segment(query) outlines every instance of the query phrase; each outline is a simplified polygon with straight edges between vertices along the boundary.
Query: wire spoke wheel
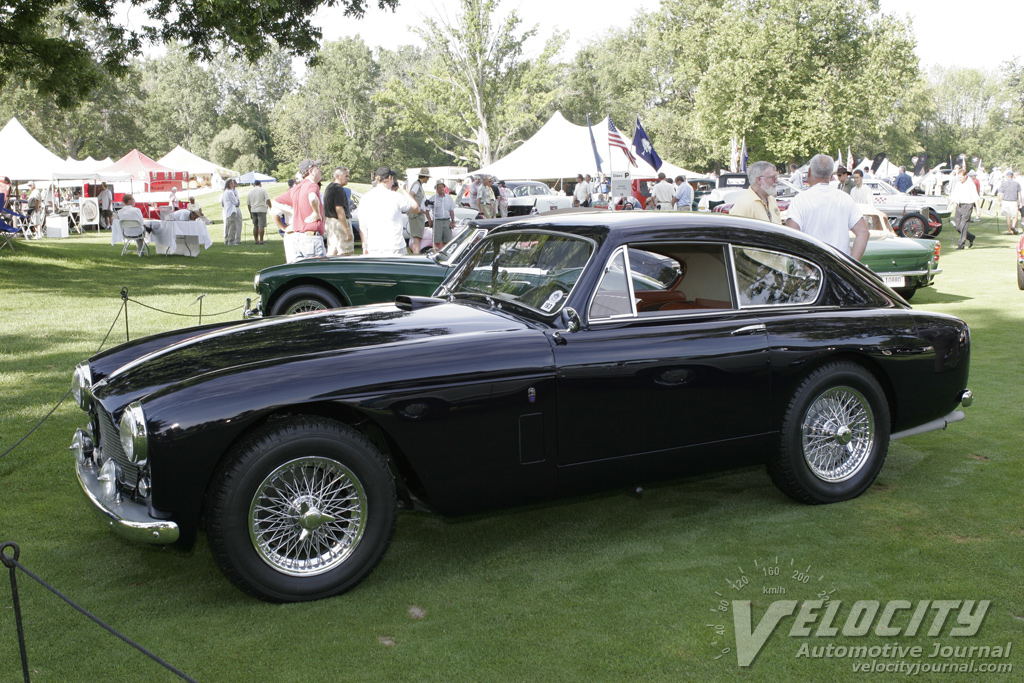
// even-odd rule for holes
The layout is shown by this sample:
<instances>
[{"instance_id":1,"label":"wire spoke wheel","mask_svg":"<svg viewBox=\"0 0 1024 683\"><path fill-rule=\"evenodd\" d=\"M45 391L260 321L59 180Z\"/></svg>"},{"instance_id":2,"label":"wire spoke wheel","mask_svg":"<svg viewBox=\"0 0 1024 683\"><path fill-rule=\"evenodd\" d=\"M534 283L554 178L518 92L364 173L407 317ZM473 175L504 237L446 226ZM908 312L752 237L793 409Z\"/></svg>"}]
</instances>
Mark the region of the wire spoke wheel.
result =
<instances>
[{"instance_id":1,"label":"wire spoke wheel","mask_svg":"<svg viewBox=\"0 0 1024 683\"><path fill-rule=\"evenodd\" d=\"M253 545L261 559L276 570L288 575L300 577L311 576L327 572L345 562L359 544L367 523L367 498L363 485L351 470L335 460L317 457L300 457L283 464L271 472L258 487L253 497L249 512L250 534Z\"/></svg>"},{"instance_id":2,"label":"wire spoke wheel","mask_svg":"<svg viewBox=\"0 0 1024 683\"><path fill-rule=\"evenodd\" d=\"M284 314L288 315L298 313L325 310L329 308L322 301L315 299L301 299L293 303L285 309Z\"/></svg>"},{"instance_id":3,"label":"wire spoke wheel","mask_svg":"<svg viewBox=\"0 0 1024 683\"><path fill-rule=\"evenodd\" d=\"M868 460L873 449L875 436L874 419L870 405L864 395L850 387L840 386L827 390L816 398L807 411L801 427L803 455L808 467L815 476L826 482L842 482L857 474Z\"/></svg>"}]
</instances>

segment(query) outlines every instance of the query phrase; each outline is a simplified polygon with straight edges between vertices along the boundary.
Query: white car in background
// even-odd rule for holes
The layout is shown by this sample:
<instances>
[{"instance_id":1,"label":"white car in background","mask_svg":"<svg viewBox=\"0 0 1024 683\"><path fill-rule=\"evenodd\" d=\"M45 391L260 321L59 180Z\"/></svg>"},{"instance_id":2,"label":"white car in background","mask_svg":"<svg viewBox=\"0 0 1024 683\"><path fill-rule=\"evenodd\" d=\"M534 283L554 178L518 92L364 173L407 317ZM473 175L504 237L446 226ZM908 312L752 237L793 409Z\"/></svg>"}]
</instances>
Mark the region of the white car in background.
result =
<instances>
[{"instance_id":1,"label":"white car in background","mask_svg":"<svg viewBox=\"0 0 1024 683\"><path fill-rule=\"evenodd\" d=\"M511 192L512 196L509 202L508 216L523 216L542 213L556 209L572 208L573 204L573 197L557 194L543 182L527 180L511 180L505 182L506 188Z\"/></svg>"}]
</instances>

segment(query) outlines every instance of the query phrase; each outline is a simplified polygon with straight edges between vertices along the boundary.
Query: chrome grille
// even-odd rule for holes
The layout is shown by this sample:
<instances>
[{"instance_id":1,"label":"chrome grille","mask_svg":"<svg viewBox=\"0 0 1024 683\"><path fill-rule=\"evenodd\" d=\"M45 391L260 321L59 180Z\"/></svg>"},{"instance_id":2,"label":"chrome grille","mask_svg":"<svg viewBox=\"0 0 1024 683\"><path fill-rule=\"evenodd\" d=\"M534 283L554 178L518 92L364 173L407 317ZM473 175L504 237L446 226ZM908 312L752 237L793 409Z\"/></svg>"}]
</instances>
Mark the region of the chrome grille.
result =
<instances>
[{"instance_id":1,"label":"chrome grille","mask_svg":"<svg viewBox=\"0 0 1024 683\"><path fill-rule=\"evenodd\" d=\"M113 423L112 417L102 408L99 412L100 438L98 447L102 449L104 457L113 459L118 465L123 476L122 484L130 490L135 490L138 478L138 469L136 465L128 460L120 441L119 432Z\"/></svg>"}]
</instances>

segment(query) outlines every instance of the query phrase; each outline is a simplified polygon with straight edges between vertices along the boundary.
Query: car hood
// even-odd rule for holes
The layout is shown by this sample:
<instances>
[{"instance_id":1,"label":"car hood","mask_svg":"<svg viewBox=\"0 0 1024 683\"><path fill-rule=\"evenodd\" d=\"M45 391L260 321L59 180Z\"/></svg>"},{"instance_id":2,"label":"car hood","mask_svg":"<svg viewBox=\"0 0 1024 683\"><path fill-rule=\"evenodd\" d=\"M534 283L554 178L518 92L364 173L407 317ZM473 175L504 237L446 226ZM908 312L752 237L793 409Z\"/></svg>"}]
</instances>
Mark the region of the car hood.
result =
<instances>
[{"instance_id":1,"label":"car hood","mask_svg":"<svg viewBox=\"0 0 1024 683\"><path fill-rule=\"evenodd\" d=\"M430 353L425 347L431 339L448 338L454 335L475 335L528 328L526 322L509 314L466 303L440 303L410 310L399 309L395 304L383 304L257 320L221 330L202 333L145 355L117 369L94 387L94 395L102 401L115 396L117 407L174 384L213 373L319 357L337 357L339 364L361 362L354 355L364 348L396 347L396 353L415 354Z\"/></svg>"},{"instance_id":2,"label":"car hood","mask_svg":"<svg viewBox=\"0 0 1024 683\"><path fill-rule=\"evenodd\" d=\"M371 270L385 273L389 267L394 266L421 265L419 264L436 265L426 254L411 254L404 256L330 256L306 258L292 264L282 264L266 268L260 271L260 279L283 274L290 275L295 272L306 272L310 269L317 269L328 268L335 273L339 264L343 263L355 270Z\"/></svg>"}]
</instances>

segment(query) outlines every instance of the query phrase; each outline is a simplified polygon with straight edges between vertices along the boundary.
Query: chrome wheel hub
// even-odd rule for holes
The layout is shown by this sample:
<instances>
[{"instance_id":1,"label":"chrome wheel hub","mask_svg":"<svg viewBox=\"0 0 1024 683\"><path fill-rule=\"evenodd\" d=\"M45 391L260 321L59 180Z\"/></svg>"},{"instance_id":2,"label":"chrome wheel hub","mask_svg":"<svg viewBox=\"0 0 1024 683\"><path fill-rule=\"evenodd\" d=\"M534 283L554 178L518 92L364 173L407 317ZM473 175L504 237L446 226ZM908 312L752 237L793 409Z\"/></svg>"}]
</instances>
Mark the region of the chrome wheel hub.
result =
<instances>
[{"instance_id":1,"label":"chrome wheel hub","mask_svg":"<svg viewBox=\"0 0 1024 683\"><path fill-rule=\"evenodd\" d=\"M312 311L327 310L327 307L322 302L312 299L307 300L301 300L297 301L286 309L285 314L291 314Z\"/></svg>"},{"instance_id":2,"label":"chrome wheel hub","mask_svg":"<svg viewBox=\"0 0 1024 683\"><path fill-rule=\"evenodd\" d=\"M329 571L344 562L358 545L366 526L367 500L362 484L351 470L335 460L309 456L295 459L282 465L269 474L257 489L250 506L249 517L250 536L254 547L261 559L276 570L294 576L311 576Z\"/></svg>"},{"instance_id":3,"label":"chrome wheel hub","mask_svg":"<svg viewBox=\"0 0 1024 683\"><path fill-rule=\"evenodd\" d=\"M808 409L801 427L802 450L805 461L813 474L821 480L829 482L841 482L857 474L868 461L874 445L875 435L873 414L866 398L858 391L850 387L836 387L826 391L817 397Z\"/></svg>"}]
</instances>

